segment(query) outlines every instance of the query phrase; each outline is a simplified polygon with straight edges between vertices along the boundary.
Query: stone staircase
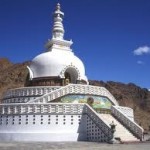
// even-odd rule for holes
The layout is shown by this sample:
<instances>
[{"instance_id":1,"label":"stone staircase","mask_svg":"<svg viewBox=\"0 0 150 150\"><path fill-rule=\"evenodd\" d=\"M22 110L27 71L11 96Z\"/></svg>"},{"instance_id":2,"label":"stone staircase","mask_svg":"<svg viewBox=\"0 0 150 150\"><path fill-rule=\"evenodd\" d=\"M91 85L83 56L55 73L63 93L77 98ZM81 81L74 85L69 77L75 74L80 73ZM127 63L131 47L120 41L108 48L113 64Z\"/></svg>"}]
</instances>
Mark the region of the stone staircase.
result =
<instances>
[{"instance_id":1,"label":"stone staircase","mask_svg":"<svg viewBox=\"0 0 150 150\"><path fill-rule=\"evenodd\" d=\"M119 140L120 138L122 142L137 142L141 140L138 139L125 127L115 118L110 114L99 114L99 116L109 127L112 122L113 121L116 126L116 130L114 134L114 136L117 140L117 137Z\"/></svg>"}]
</instances>

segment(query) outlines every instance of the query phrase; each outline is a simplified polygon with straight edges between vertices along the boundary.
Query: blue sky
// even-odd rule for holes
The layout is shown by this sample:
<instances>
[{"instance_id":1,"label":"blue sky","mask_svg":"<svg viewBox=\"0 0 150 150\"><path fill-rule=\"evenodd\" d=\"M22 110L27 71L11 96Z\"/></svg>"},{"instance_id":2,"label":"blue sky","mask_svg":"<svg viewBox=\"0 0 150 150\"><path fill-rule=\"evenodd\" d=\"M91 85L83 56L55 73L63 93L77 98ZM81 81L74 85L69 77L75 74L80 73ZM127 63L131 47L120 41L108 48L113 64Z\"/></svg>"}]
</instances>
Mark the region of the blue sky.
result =
<instances>
[{"instance_id":1,"label":"blue sky","mask_svg":"<svg viewBox=\"0 0 150 150\"><path fill-rule=\"evenodd\" d=\"M109 81L111 80L126 83L132 82L142 87L150 88L150 0L0 0L0 57L6 57L15 63L31 60L37 55L41 53L45 50L44 45L48 38L51 38L51 33L53 21L52 16L56 3L60 2L62 9L65 14L64 22L65 32L65 39L72 39L74 43L72 48L76 55L84 62L86 69L86 73L89 79L98 80Z\"/></svg>"}]
</instances>

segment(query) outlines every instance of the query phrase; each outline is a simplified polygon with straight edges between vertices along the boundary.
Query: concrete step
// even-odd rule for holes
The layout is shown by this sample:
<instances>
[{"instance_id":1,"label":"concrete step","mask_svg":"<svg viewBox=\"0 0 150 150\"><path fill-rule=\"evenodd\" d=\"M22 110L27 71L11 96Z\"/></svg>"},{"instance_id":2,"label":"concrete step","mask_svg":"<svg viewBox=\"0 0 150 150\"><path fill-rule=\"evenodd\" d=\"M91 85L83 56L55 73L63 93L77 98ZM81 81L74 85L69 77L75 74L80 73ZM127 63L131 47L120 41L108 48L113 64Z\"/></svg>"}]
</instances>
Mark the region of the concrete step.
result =
<instances>
[{"instance_id":1,"label":"concrete step","mask_svg":"<svg viewBox=\"0 0 150 150\"><path fill-rule=\"evenodd\" d=\"M115 118L110 114L99 114L99 116L109 127L112 122L113 121L116 126L116 130L114 134L114 137L120 138L122 141L133 141L131 142L135 141L139 141L139 139L138 139L126 128Z\"/></svg>"}]
</instances>

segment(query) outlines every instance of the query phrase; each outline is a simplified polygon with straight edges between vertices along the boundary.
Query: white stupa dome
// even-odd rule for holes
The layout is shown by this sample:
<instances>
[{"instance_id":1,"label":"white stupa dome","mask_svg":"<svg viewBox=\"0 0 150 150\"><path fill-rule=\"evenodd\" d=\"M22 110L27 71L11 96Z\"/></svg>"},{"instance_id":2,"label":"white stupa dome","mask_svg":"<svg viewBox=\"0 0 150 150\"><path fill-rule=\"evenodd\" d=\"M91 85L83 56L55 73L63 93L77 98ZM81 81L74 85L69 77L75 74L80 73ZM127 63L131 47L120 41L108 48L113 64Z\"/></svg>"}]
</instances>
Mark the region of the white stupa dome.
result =
<instances>
[{"instance_id":1,"label":"white stupa dome","mask_svg":"<svg viewBox=\"0 0 150 150\"><path fill-rule=\"evenodd\" d=\"M32 72L32 76L31 78L49 77L55 77L59 76L60 78L64 78L65 74L64 74L66 71L71 74L74 74L75 78L77 78L77 80L82 80L87 81L87 79L85 75L85 69L83 64L81 60L76 56L75 56L73 52L69 51L53 49L52 51L49 51L41 54L35 57L32 61L32 62L30 66L30 71Z\"/></svg>"}]
</instances>

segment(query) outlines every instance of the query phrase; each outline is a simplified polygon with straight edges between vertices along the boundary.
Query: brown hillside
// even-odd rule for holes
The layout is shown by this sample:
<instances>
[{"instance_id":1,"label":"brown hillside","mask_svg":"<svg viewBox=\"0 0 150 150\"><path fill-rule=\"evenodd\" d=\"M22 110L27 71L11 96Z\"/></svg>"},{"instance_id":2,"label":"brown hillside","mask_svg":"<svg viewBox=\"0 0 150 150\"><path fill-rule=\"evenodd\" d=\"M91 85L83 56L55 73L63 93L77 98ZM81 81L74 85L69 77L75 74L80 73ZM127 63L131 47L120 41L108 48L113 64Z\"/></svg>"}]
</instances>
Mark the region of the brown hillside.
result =
<instances>
[{"instance_id":1,"label":"brown hillside","mask_svg":"<svg viewBox=\"0 0 150 150\"><path fill-rule=\"evenodd\" d=\"M121 83L117 82L110 81L105 83L106 82L100 81L95 81L91 80L89 81L91 85L102 86L106 87L114 96L118 101L120 105L124 106L128 106L134 109L135 115L135 120L140 124L146 129L148 129L150 125L150 93L147 89L143 89L139 87L132 83L126 84ZM2 99L2 96L4 92L8 89L13 88L24 86L25 81L28 73L26 66L30 64L30 62L27 62L16 64L11 63L8 59L2 58L0 58L0 99Z\"/></svg>"},{"instance_id":2,"label":"brown hillside","mask_svg":"<svg viewBox=\"0 0 150 150\"><path fill-rule=\"evenodd\" d=\"M26 77L28 72L26 66L30 63L28 62L21 63L15 64L11 63L8 59L2 58L0 58L0 100L2 97L2 95L7 89L20 87L25 85L24 84L26 79Z\"/></svg>"}]
</instances>

